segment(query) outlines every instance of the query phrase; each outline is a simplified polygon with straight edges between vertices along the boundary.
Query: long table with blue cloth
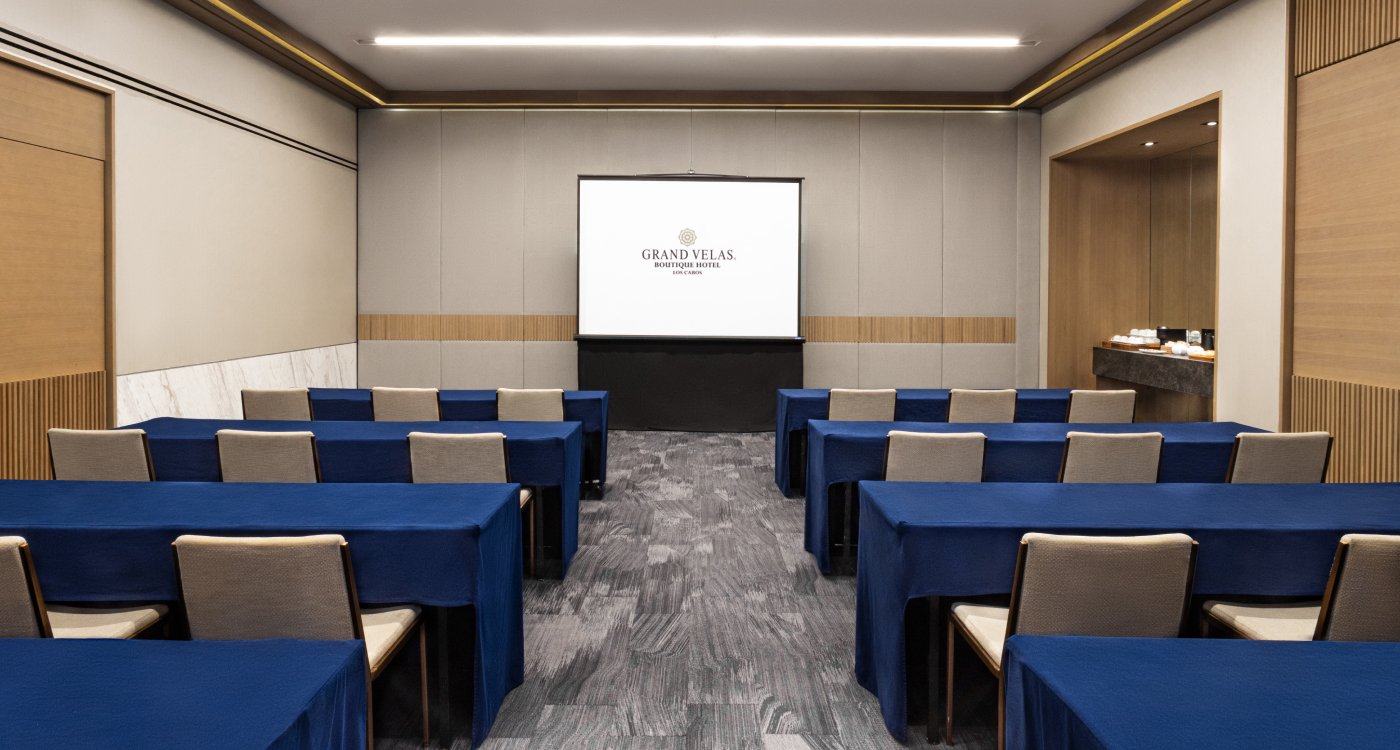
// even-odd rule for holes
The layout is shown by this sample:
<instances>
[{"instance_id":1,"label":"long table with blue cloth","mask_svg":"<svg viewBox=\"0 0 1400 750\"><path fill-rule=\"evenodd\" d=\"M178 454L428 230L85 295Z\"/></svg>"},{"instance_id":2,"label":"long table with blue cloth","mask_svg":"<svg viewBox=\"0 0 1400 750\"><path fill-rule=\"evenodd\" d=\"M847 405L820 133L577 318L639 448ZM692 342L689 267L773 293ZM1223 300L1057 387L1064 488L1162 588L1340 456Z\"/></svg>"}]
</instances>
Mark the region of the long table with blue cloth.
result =
<instances>
[{"instance_id":1,"label":"long table with blue cloth","mask_svg":"<svg viewBox=\"0 0 1400 750\"><path fill-rule=\"evenodd\" d=\"M461 433L501 432L506 435L510 481L542 490L535 509L546 519L544 533L561 551L562 571L566 574L577 548L582 450L581 425L577 422L370 422L225 420L169 418L165 417L126 426L147 432L156 479L162 481L214 482L221 478L216 432L223 429L266 431L307 431L315 433L323 483L383 483L411 481L411 463L407 437L410 432Z\"/></svg>"},{"instance_id":2,"label":"long table with blue cloth","mask_svg":"<svg viewBox=\"0 0 1400 750\"><path fill-rule=\"evenodd\" d=\"M1160 432L1164 435L1159 482L1224 482L1237 433L1265 431L1233 422L1096 424L949 424L902 422L840 422L816 420L809 423L809 492L806 499L805 547L816 559L822 573L832 572L830 555L832 491L847 483L882 479L887 433L893 430L921 432L981 432L987 436L984 458L984 482L1056 483L1069 431L1112 433Z\"/></svg>"},{"instance_id":3,"label":"long table with blue cloth","mask_svg":"<svg viewBox=\"0 0 1400 750\"><path fill-rule=\"evenodd\" d=\"M1245 485L1241 484L956 484L860 482L860 502L864 520L856 576L856 675L859 683L878 697L886 727L895 738L906 738L909 696L914 690L936 707L942 690L941 653L944 606L960 597L1010 594L1020 539L1028 532L1100 535L1187 533L1199 543L1193 592L1198 596L1322 597L1339 539L1346 533L1400 533L1400 484ZM906 632L906 614L917 606L927 614L927 632ZM928 680L908 680L906 653L913 664L928 664ZM942 712L931 710L929 736L935 736Z\"/></svg>"},{"instance_id":4,"label":"long table with blue cloth","mask_svg":"<svg viewBox=\"0 0 1400 750\"><path fill-rule=\"evenodd\" d=\"M1173 750L1177 748L1318 748L1391 749L1400 744L1400 714L1395 705L1400 692L1400 643L1282 642L1227 640L1015 636L1010 638L1005 651L1007 747L1029 750Z\"/></svg>"},{"instance_id":5,"label":"long table with blue cloth","mask_svg":"<svg viewBox=\"0 0 1400 750\"><path fill-rule=\"evenodd\" d=\"M581 422L584 439L583 481L601 494L606 482L608 418L608 391L565 391L564 396L564 420ZM310 388L310 396L313 420L356 421L373 421L371 389L333 388ZM439 397L441 419L448 421L497 421L497 393L493 390L440 390Z\"/></svg>"},{"instance_id":6,"label":"long table with blue cloth","mask_svg":"<svg viewBox=\"0 0 1400 750\"><path fill-rule=\"evenodd\" d=\"M14 748L146 748L152 750L309 750L365 748L367 730L367 670L362 643L351 641L200 641L0 639L0 733L2 746Z\"/></svg>"},{"instance_id":7,"label":"long table with blue cloth","mask_svg":"<svg viewBox=\"0 0 1400 750\"><path fill-rule=\"evenodd\" d=\"M359 599L366 605L413 604L426 608L434 720L440 736L470 736L477 742L484 740L507 693L523 681L524 669L519 486L514 484L256 484L238 483L0 481L0 534L27 538L44 597L55 602L177 602L180 597L171 544L182 533L227 536L300 536L325 533L341 534L348 541Z\"/></svg>"},{"instance_id":8,"label":"long table with blue cloth","mask_svg":"<svg viewBox=\"0 0 1400 750\"><path fill-rule=\"evenodd\" d=\"M775 482L786 497L799 497L806 491L807 426L810 421L828 419L829 389L779 389L777 393L777 409L775 445ZM1015 421L1025 423L1064 423L1067 419L1071 389L1026 389L1017 391ZM947 422L950 389L896 389L895 420L911 422Z\"/></svg>"}]
</instances>

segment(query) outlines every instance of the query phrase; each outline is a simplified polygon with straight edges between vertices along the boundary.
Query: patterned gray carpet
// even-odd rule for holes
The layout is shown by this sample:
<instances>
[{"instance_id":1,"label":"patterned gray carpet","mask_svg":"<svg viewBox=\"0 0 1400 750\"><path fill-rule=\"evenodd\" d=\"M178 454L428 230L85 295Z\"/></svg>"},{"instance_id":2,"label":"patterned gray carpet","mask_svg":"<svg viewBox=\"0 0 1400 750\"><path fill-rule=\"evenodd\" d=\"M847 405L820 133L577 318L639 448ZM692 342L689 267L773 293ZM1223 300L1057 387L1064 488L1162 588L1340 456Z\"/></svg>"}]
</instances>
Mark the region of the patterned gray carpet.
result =
<instances>
[{"instance_id":1,"label":"patterned gray carpet","mask_svg":"<svg viewBox=\"0 0 1400 750\"><path fill-rule=\"evenodd\" d=\"M566 581L530 581L525 588L526 680L507 698L485 750L568 748L766 750L899 748L882 725L876 700L854 680L854 578L820 576L803 547L803 501L784 499L772 482L772 435L611 432L609 487L606 500L583 502L579 553ZM958 748L990 748L989 726L995 704L983 699L959 728ZM907 747L926 747L918 726Z\"/></svg>"}]
</instances>

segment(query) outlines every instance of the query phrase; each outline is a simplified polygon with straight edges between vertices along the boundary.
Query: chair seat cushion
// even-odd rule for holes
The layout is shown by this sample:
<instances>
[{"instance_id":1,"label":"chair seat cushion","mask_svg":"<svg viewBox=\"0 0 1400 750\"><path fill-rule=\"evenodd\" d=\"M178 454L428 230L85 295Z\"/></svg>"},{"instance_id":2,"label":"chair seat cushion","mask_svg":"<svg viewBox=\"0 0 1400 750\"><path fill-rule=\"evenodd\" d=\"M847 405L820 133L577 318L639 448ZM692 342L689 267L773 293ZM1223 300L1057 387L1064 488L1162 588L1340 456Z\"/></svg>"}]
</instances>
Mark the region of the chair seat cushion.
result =
<instances>
[{"instance_id":1,"label":"chair seat cushion","mask_svg":"<svg viewBox=\"0 0 1400 750\"><path fill-rule=\"evenodd\" d=\"M1312 640L1321 610L1320 604L1274 605L1229 603L1216 601L1209 601L1204 604L1205 613L1248 639L1283 641L1307 641Z\"/></svg>"},{"instance_id":2,"label":"chair seat cushion","mask_svg":"<svg viewBox=\"0 0 1400 750\"><path fill-rule=\"evenodd\" d=\"M519 507L523 508L529 504L533 496L531 489L522 488L520 492L519 503Z\"/></svg>"},{"instance_id":3,"label":"chair seat cushion","mask_svg":"<svg viewBox=\"0 0 1400 750\"><path fill-rule=\"evenodd\" d=\"M420 609L414 605L388 608L366 609L361 610L361 620L371 673L377 674L401 641L412 630L420 615Z\"/></svg>"},{"instance_id":4,"label":"chair seat cushion","mask_svg":"<svg viewBox=\"0 0 1400 750\"><path fill-rule=\"evenodd\" d=\"M962 627L964 631L980 650L1000 666L1009 618L1009 609L1002 607L959 603L953 605L951 609L952 616Z\"/></svg>"},{"instance_id":5,"label":"chair seat cushion","mask_svg":"<svg viewBox=\"0 0 1400 750\"><path fill-rule=\"evenodd\" d=\"M168 613L166 605L154 604L146 607L115 608L73 607L61 605L48 605L47 611L54 638L85 639L130 639L159 621Z\"/></svg>"}]
</instances>

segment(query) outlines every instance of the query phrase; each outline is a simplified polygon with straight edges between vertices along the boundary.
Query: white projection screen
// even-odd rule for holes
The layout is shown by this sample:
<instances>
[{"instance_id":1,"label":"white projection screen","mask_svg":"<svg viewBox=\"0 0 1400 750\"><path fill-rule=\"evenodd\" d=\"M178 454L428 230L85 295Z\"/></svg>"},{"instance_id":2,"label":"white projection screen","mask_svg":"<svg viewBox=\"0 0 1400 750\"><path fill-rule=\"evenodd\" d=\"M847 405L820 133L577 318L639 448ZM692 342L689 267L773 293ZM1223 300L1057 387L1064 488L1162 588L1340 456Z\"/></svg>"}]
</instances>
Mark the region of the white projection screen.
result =
<instances>
[{"instance_id":1,"label":"white projection screen","mask_svg":"<svg viewBox=\"0 0 1400 750\"><path fill-rule=\"evenodd\" d=\"M580 176L578 206L578 336L608 338L797 338L800 289L800 178L610 177Z\"/></svg>"}]
</instances>

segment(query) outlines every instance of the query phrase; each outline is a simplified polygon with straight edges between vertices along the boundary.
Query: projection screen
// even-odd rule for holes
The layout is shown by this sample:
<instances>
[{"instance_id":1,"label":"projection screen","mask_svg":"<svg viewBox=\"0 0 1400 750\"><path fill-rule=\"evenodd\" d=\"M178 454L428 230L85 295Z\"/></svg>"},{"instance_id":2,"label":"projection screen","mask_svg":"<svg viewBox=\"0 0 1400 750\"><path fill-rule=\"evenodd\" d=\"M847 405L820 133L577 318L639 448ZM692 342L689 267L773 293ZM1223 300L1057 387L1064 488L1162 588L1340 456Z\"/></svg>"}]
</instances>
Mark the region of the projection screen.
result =
<instances>
[{"instance_id":1,"label":"projection screen","mask_svg":"<svg viewBox=\"0 0 1400 750\"><path fill-rule=\"evenodd\" d=\"M578 332L580 337L699 338L797 338L800 286L800 178L630 177L580 176L578 200Z\"/></svg>"}]
</instances>

